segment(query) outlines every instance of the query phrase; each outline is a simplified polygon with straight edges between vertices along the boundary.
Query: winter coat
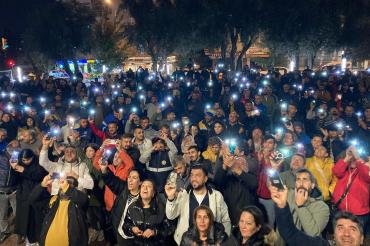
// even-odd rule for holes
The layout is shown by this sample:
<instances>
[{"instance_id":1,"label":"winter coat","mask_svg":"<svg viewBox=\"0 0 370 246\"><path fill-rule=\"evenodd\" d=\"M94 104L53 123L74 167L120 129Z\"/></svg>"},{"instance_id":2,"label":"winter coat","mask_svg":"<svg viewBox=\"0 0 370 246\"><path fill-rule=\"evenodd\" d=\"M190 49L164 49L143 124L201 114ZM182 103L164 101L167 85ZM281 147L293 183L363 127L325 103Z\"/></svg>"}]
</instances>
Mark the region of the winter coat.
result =
<instances>
[{"instance_id":1,"label":"winter coat","mask_svg":"<svg viewBox=\"0 0 370 246\"><path fill-rule=\"evenodd\" d=\"M227 235L224 228L222 224L215 222L212 226L209 231L209 233L207 236L207 240L205 241L200 240L199 236L199 232L197 230L195 226L193 226L187 231L183 234L180 246L203 246L205 245L210 246L214 246L219 245L226 240L227 236Z\"/></svg>"},{"instance_id":2,"label":"winter coat","mask_svg":"<svg viewBox=\"0 0 370 246\"><path fill-rule=\"evenodd\" d=\"M160 200L155 196L151 203L150 208L143 208L142 202L140 198L129 206L123 227L125 235L133 236L134 244L139 246L142 245L149 246L162 245L163 243L161 234L163 231L163 222L165 218L164 210L164 206ZM147 229L154 230L154 236L147 238L140 237L135 235L132 230L133 227L137 227L143 232Z\"/></svg>"},{"instance_id":3,"label":"winter coat","mask_svg":"<svg viewBox=\"0 0 370 246\"><path fill-rule=\"evenodd\" d=\"M231 171L223 169L221 161L216 167L216 171L214 179L215 184L218 186L224 197L226 204L233 205L229 207L229 213L232 225L237 225L239 221L239 217L242 210L245 206L252 205L256 205L257 201L256 190L258 186L258 182L257 178L255 174L251 172L243 172L239 175L233 174Z\"/></svg>"},{"instance_id":4,"label":"winter coat","mask_svg":"<svg viewBox=\"0 0 370 246\"><path fill-rule=\"evenodd\" d=\"M91 176L88 168L86 164L78 159L78 160L72 163L65 162L63 157L56 162L50 161L48 158L48 150L44 150L42 149L40 153L39 161L41 166L45 168L49 173L57 172L62 173L67 173L73 171L79 176L78 181L78 190L89 189L89 190L93 189L94 182ZM52 188L51 195L57 195L59 188L59 184L57 180L52 183Z\"/></svg>"},{"instance_id":5,"label":"winter coat","mask_svg":"<svg viewBox=\"0 0 370 246\"><path fill-rule=\"evenodd\" d=\"M133 199L130 204L127 205L129 192L127 188L127 182L123 181L113 174L112 170L108 170L107 173L102 175L102 177L107 187L113 192L116 197L111 211L112 223L115 233L123 238L129 238L129 236L124 233L123 226L119 229L122 218L124 220L126 216L129 205L133 203L137 199Z\"/></svg>"},{"instance_id":6,"label":"winter coat","mask_svg":"<svg viewBox=\"0 0 370 246\"><path fill-rule=\"evenodd\" d=\"M88 198L86 194L74 188L69 187L63 195L59 194L55 196L51 197L48 212L43 221L39 244L41 246L45 246L45 241L47 238L50 227L54 220L56 214L58 210L61 199L65 200L66 198L69 202L66 216L68 217L68 238L69 246L88 246L88 233L86 221L85 211L88 205ZM37 185L34 189L30 195L30 203L34 203L43 197L48 195L47 189L42 187L41 185Z\"/></svg>"},{"instance_id":7,"label":"winter coat","mask_svg":"<svg viewBox=\"0 0 370 246\"><path fill-rule=\"evenodd\" d=\"M336 184L336 177L332 174L332 169L334 166L333 160L330 158L321 159L317 158L314 156L315 157L307 158L306 161L306 168L313 174L316 179L318 188L320 189L323 195L323 200L327 202L330 198L330 196L333 192Z\"/></svg>"},{"instance_id":8,"label":"winter coat","mask_svg":"<svg viewBox=\"0 0 370 246\"><path fill-rule=\"evenodd\" d=\"M222 246L273 246L276 240L276 233L272 230L268 231L270 232L264 231L266 232L259 231L255 233L244 243L242 243L242 238L239 227L235 227L232 232L232 233L228 239L223 243L222 242Z\"/></svg>"},{"instance_id":9,"label":"winter coat","mask_svg":"<svg viewBox=\"0 0 370 246\"><path fill-rule=\"evenodd\" d=\"M122 180L126 181L128 176L129 171L134 167L133 161L132 160L130 156L123 150L122 150L118 152L118 159L119 157L122 161L122 162L118 167L114 167L114 165L108 165L108 167L113 174L118 177ZM111 211L116 195L108 188L110 187L106 187L105 190L104 195L104 199L107 211ZM99 149L96 153L94 161L94 167L98 170L100 170L99 163L104 151L100 150Z\"/></svg>"},{"instance_id":10,"label":"winter coat","mask_svg":"<svg viewBox=\"0 0 370 246\"><path fill-rule=\"evenodd\" d=\"M310 236L303 232L297 229L294 224L292 215L290 211L288 203L285 208L279 208L275 205L276 222L279 233L288 245L293 245L316 246L330 246L329 241L325 240L320 236Z\"/></svg>"},{"instance_id":11,"label":"winter coat","mask_svg":"<svg viewBox=\"0 0 370 246\"><path fill-rule=\"evenodd\" d=\"M351 179L353 179L353 182L346 197L342 201L339 206L339 209L342 210L348 211L356 215L364 215L369 213L369 183L370 185L369 167L364 163L358 160L356 168L349 168L349 164L345 162L341 158L336 164L333 169L333 173L338 179L337 183L332 196L332 202L335 204L340 198L344 192Z\"/></svg>"},{"instance_id":12,"label":"winter coat","mask_svg":"<svg viewBox=\"0 0 370 246\"><path fill-rule=\"evenodd\" d=\"M38 159L34 159L29 166L23 166L25 170L21 173L15 172L18 177L18 181L16 197L16 202L17 212L15 220L15 232L20 235L27 236L31 239L35 239L35 225L36 219L35 212L31 206L36 204L30 204L29 199L30 194L35 186L40 183L43 179L48 173L45 169L38 164Z\"/></svg>"},{"instance_id":13,"label":"winter coat","mask_svg":"<svg viewBox=\"0 0 370 246\"><path fill-rule=\"evenodd\" d=\"M180 244L182 236L189 228L189 195L191 191L183 190L179 192L176 199L172 201L167 200L166 205L166 215L169 220L173 220L178 218L178 222L174 237L177 244ZM209 188L208 190L209 202L209 206L213 213L215 218L215 222L222 223L224 227L227 234L229 235L231 230L231 224L228 212L228 208L221 193L219 191Z\"/></svg>"}]
</instances>

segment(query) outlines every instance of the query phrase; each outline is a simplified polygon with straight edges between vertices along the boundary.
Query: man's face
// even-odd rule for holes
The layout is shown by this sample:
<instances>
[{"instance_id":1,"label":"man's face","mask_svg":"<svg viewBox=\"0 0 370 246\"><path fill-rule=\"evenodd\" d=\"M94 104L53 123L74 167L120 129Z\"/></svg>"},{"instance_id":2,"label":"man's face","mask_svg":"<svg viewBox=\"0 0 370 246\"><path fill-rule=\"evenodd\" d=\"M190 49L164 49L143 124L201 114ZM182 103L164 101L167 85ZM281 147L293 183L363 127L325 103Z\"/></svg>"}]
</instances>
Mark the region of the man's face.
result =
<instances>
[{"instance_id":1,"label":"man's face","mask_svg":"<svg viewBox=\"0 0 370 246\"><path fill-rule=\"evenodd\" d=\"M117 125L116 124L112 124L112 123L108 125L108 130L109 134L113 135L116 134L116 133L118 129Z\"/></svg>"},{"instance_id":2,"label":"man's face","mask_svg":"<svg viewBox=\"0 0 370 246\"><path fill-rule=\"evenodd\" d=\"M353 107L349 106L348 105L345 109L345 112L346 116L351 117L353 115L354 111Z\"/></svg>"},{"instance_id":3,"label":"man's face","mask_svg":"<svg viewBox=\"0 0 370 246\"><path fill-rule=\"evenodd\" d=\"M131 138L122 138L121 141L121 147L126 150L130 148L131 144Z\"/></svg>"},{"instance_id":4,"label":"man's face","mask_svg":"<svg viewBox=\"0 0 370 246\"><path fill-rule=\"evenodd\" d=\"M272 151L275 147L275 143L273 139L269 139L265 141L264 141L263 145L264 149L269 150L267 151Z\"/></svg>"},{"instance_id":5,"label":"man's face","mask_svg":"<svg viewBox=\"0 0 370 246\"><path fill-rule=\"evenodd\" d=\"M204 187L205 183L207 182L208 178L203 171L204 170L198 169L192 169L191 171L190 178L190 182L194 190L198 190Z\"/></svg>"},{"instance_id":6,"label":"man's face","mask_svg":"<svg viewBox=\"0 0 370 246\"><path fill-rule=\"evenodd\" d=\"M28 143L32 141L32 135L29 131L25 131L23 134L23 141Z\"/></svg>"},{"instance_id":7,"label":"man's face","mask_svg":"<svg viewBox=\"0 0 370 246\"><path fill-rule=\"evenodd\" d=\"M159 101L158 100L156 96L152 96L151 99L151 103L155 104Z\"/></svg>"},{"instance_id":8,"label":"man's face","mask_svg":"<svg viewBox=\"0 0 370 246\"><path fill-rule=\"evenodd\" d=\"M171 112L168 114L167 115L167 120L172 121L173 121L177 118L176 117L175 113Z\"/></svg>"},{"instance_id":9,"label":"man's face","mask_svg":"<svg viewBox=\"0 0 370 246\"><path fill-rule=\"evenodd\" d=\"M360 246L363 242L364 238L360 231L359 226L358 224L348 219L342 219L338 220L334 229L334 239L336 243L337 246Z\"/></svg>"},{"instance_id":10,"label":"man's face","mask_svg":"<svg viewBox=\"0 0 370 246\"><path fill-rule=\"evenodd\" d=\"M315 136L311 141L311 143L314 149L316 149L321 146L322 146L322 138L317 136Z\"/></svg>"},{"instance_id":11,"label":"man's face","mask_svg":"<svg viewBox=\"0 0 370 246\"><path fill-rule=\"evenodd\" d=\"M191 161L197 161L199 157L199 152L195 149L193 148L189 150L189 157Z\"/></svg>"},{"instance_id":12,"label":"man's face","mask_svg":"<svg viewBox=\"0 0 370 246\"><path fill-rule=\"evenodd\" d=\"M186 172L186 166L183 164L178 164L175 168L174 166L174 170L177 174L181 175L184 175Z\"/></svg>"},{"instance_id":13,"label":"man's face","mask_svg":"<svg viewBox=\"0 0 370 246\"><path fill-rule=\"evenodd\" d=\"M303 167L304 165L304 158L303 160L302 156L296 155L294 155L291 160L291 162L290 166L292 171L295 171Z\"/></svg>"},{"instance_id":14,"label":"man's face","mask_svg":"<svg viewBox=\"0 0 370 246\"><path fill-rule=\"evenodd\" d=\"M303 189L307 191L309 193L314 187L313 183L312 182L308 173L298 173L296 177L295 186L296 190Z\"/></svg>"},{"instance_id":15,"label":"man's face","mask_svg":"<svg viewBox=\"0 0 370 246\"><path fill-rule=\"evenodd\" d=\"M137 128L136 130L135 128L134 134L135 138L141 141L144 140L144 133L143 129L141 129Z\"/></svg>"},{"instance_id":16,"label":"man's face","mask_svg":"<svg viewBox=\"0 0 370 246\"><path fill-rule=\"evenodd\" d=\"M255 104L259 105L259 103L260 105L262 101L262 97L260 95L256 95L255 98Z\"/></svg>"},{"instance_id":17,"label":"man's face","mask_svg":"<svg viewBox=\"0 0 370 246\"><path fill-rule=\"evenodd\" d=\"M229 121L231 124L235 124L237 121L237 114L235 112L231 112L229 116Z\"/></svg>"},{"instance_id":18,"label":"man's face","mask_svg":"<svg viewBox=\"0 0 370 246\"><path fill-rule=\"evenodd\" d=\"M370 117L370 108L368 109L366 109L365 112L365 116L368 120Z\"/></svg>"},{"instance_id":19,"label":"man's face","mask_svg":"<svg viewBox=\"0 0 370 246\"><path fill-rule=\"evenodd\" d=\"M291 114L295 114L297 112L297 108L293 105L289 105L288 108L288 113Z\"/></svg>"},{"instance_id":20,"label":"man's face","mask_svg":"<svg viewBox=\"0 0 370 246\"><path fill-rule=\"evenodd\" d=\"M77 154L76 149L72 148L66 148L64 152L64 158L66 162L73 162L77 160Z\"/></svg>"},{"instance_id":21,"label":"man's face","mask_svg":"<svg viewBox=\"0 0 370 246\"><path fill-rule=\"evenodd\" d=\"M144 119L140 121L140 124L143 129L147 129L149 126L149 120L148 119Z\"/></svg>"}]
</instances>

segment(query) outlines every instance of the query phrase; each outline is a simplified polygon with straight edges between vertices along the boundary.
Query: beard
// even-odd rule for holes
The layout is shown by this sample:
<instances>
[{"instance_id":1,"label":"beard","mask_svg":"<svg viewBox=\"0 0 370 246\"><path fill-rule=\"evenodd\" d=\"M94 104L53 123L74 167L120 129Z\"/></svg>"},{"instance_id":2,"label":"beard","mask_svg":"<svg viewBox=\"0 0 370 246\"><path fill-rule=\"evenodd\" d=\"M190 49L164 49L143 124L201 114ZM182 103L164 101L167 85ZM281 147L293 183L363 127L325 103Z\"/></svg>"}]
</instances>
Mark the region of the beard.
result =
<instances>
[{"instance_id":1,"label":"beard","mask_svg":"<svg viewBox=\"0 0 370 246\"><path fill-rule=\"evenodd\" d=\"M192 184L192 189L198 191L204 188L205 184Z\"/></svg>"}]
</instances>

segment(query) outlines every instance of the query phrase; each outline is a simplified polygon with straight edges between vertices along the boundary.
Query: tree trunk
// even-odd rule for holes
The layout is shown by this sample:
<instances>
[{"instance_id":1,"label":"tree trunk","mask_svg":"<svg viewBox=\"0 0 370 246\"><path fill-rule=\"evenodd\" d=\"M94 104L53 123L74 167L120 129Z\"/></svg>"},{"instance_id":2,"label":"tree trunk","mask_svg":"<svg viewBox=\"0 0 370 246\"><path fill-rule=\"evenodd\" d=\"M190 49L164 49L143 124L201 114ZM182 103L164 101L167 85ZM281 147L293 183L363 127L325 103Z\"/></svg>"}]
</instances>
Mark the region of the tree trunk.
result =
<instances>
[{"instance_id":1,"label":"tree trunk","mask_svg":"<svg viewBox=\"0 0 370 246\"><path fill-rule=\"evenodd\" d=\"M251 46L252 44L252 39L254 38L250 38L249 42L245 44L244 42L242 50L238 57L237 61L236 68L237 71L241 71L242 69L242 60L244 56L247 51Z\"/></svg>"},{"instance_id":2,"label":"tree trunk","mask_svg":"<svg viewBox=\"0 0 370 246\"><path fill-rule=\"evenodd\" d=\"M238 34L235 28L234 28L231 30L230 31L231 49L230 54L230 67L232 71L235 71L236 67L236 60L237 46Z\"/></svg>"}]
</instances>

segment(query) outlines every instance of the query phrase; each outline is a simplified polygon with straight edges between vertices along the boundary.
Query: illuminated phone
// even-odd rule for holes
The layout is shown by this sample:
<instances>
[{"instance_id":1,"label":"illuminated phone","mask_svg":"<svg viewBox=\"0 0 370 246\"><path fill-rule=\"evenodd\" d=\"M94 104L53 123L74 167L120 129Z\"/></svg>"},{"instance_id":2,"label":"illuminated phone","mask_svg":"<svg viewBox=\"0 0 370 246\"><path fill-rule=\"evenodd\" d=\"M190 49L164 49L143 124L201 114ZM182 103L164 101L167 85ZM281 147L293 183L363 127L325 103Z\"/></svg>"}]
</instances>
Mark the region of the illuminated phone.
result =
<instances>
[{"instance_id":1,"label":"illuminated phone","mask_svg":"<svg viewBox=\"0 0 370 246\"><path fill-rule=\"evenodd\" d=\"M268 176L271 183L271 185L272 185L279 189L280 190L284 190L284 185L278 172L274 170L270 169L269 169L267 173Z\"/></svg>"}]
</instances>

